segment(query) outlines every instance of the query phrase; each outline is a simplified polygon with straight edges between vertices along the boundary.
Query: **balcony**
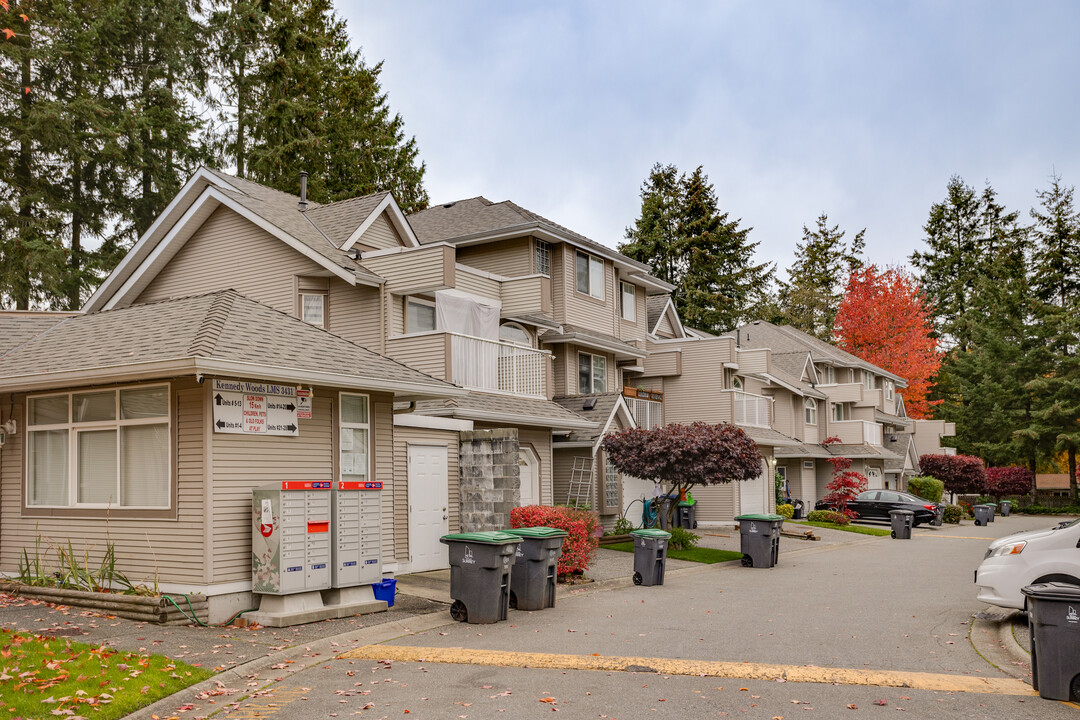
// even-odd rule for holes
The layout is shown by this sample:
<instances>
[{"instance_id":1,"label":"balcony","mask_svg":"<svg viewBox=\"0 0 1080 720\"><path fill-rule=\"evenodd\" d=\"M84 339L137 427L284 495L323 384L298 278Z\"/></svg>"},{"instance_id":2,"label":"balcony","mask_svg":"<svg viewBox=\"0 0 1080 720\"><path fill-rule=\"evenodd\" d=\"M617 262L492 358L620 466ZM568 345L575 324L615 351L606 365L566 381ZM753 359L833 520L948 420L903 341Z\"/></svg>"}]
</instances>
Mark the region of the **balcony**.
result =
<instances>
[{"instance_id":1,"label":"balcony","mask_svg":"<svg viewBox=\"0 0 1080 720\"><path fill-rule=\"evenodd\" d=\"M879 423L860 420L846 420L844 421L833 421L829 422L830 434L839 437L844 444L867 444L881 447L883 440L882 427Z\"/></svg>"},{"instance_id":2,"label":"balcony","mask_svg":"<svg viewBox=\"0 0 1080 720\"><path fill-rule=\"evenodd\" d=\"M436 331L396 337L387 340L387 354L397 360L436 377L471 389L499 392L546 399L545 381L550 352L462 334Z\"/></svg>"},{"instance_id":3,"label":"balcony","mask_svg":"<svg viewBox=\"0 0 1080 720\"><path fill-rule=\"evenodd\" d=\"M770 419L770 411L771 399L766 397L740 391L729 390L724 392L730 393L732 406L732 420L733 424L767 428L771 426Z\"/></svg>"}]
</instances>

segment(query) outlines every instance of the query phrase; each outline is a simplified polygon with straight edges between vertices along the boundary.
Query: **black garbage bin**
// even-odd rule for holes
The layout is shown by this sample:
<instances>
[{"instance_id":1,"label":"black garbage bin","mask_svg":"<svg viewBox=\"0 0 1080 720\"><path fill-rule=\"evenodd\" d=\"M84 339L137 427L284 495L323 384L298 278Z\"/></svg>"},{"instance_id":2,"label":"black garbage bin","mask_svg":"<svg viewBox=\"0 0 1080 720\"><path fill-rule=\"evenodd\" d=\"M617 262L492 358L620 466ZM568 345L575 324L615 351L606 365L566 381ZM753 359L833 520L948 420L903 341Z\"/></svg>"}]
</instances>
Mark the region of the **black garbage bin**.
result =
<instances>
[{"instance_id":1,"label":"black garbage bin","mask_svg":"<svg viewBox=\"0 0 1080 720\"><path fill-rule=\"evenodd\" d=\"M791 501L791 503L794 509L793 516L793 520L799 520L803 518L803 514L805 505L801 499L795 499Z\"/></svg>"},{"instance_id":2,"label":"black garbage bin","mask_svg":"<svg viewBox=\"0 0 1080 720\"><path fill-rule=\"evenodd\" d=\"M1024 587L1021 592L1027 597L1031 644L1032 684L1043 698L1063 701L1080 700L1080 586L1057 582L1047 582Z\"/></svg>"},{"instance_id":3,"label":"black garbage bin","mask_svg":"<svg viewBox=\"0 0 1080 720\"><path fill-rule=\"evenodd\" d=\"M557 570L562 544L567 532L561 529L540 526L505 530L506 533L519 537L523 540L516 548L514 567L511 576L509 607L522 610L538 610L554 607L556 594Z\"/></svg>"},{"instance_id":4,"label":"black garbage bin","mask_svg":"<svg viewBox=\"0 0 1080 720\"><path fill-rule=\"evenodd\" d=\"M692 530L697 527L696 514L696 506L697 500L690 498L679 502L676 509L677 515L677 526L683 528Z\"/></svg>"},{"instance_id":5,"label":"black garbage bin","mask_svg":"<svg viewBox=\"0 0 1080 720\"><path fill-rule=\"evenodd\" d=\"M939 527L942 526L944 513L947 505L940 502L936 504L934 519L930 521L930 525Z\"/></svg>"},{"instance_id":6,"label":"black garbage bin","mask_svg":"<svg viewBox=\"0 0 1080 720\"><path fill-rule=\"evenodd\" d=\"M985 506L987 507L989 515L989 522L994 522L997 508L996 504L992 503L986 503Z\"/></svg>"},{"instance_id":7,"label":"black garbage bin","mask_svg":"<svg viewBox=\"0 0 1080 720\"><path fill-rule=\"evenodd\" d=\"M914 515L914 511L899 509L890 511L890 519L892 528L891 537L895 539L910 539L912 530Z\"/></svg>"},{"instance_id":8,"label":"black garbage bin","mask_svg":"<svg viewBox=\"0 0 1080 720\"><path fill-rule=\"evenodd\" d=\"M1003 517L1010 517L1012 501L1005 500L1000 502L1000 507L1001 513Z\"/></svg>"},{"instance_id":9,"label":"black garbage bin","mask_svg":"<svg viewBox=\"0 0 1080 720\"><path fill-rule=\"evenodd\" d=\"M523 541L520 537L497 531L452 534L443 536L441 542L448 545L451 580L450 594L454 601L449 610L453 619L475 624L491 624L506 619L507 615L512 570L516 546Z\"/></svg>"},{"instance_id":10,"label":"black garbage bin","mask_svg":"<svg viewBox=\"0 0 1080 720\"><path fill-rule=\"evenodd\" d=\"M977 526L986 526L990 521L990 511L988 506L980 504L980 505L973 505L974 519L974 524Z\"/></svg>"},{"instance_id":11,"label":"black garbage bin","mask_svg":"<svg viewBox=\"0 0 1080 720\"><path fill-rule=\"evenodd\" d=\"M740 536L741 550L743 554L742 565L746 567L769 568L775 566L778 561L779 537L784 518L776 514L746 514L735 517L740 524Z\"/></svg>"},{"instance_id":12,"label":"black garbage bin","mask_svg":"<svg viewBox=\"0 0 1080 720\"><path fill-rule=\"evenodd\" d=\"M663 585L668 543L671 535L665 531L652 528L643 528L631 531L631 535L634 539L634 569L633 582L637 585Z\"/></svg>"}]
</instances>

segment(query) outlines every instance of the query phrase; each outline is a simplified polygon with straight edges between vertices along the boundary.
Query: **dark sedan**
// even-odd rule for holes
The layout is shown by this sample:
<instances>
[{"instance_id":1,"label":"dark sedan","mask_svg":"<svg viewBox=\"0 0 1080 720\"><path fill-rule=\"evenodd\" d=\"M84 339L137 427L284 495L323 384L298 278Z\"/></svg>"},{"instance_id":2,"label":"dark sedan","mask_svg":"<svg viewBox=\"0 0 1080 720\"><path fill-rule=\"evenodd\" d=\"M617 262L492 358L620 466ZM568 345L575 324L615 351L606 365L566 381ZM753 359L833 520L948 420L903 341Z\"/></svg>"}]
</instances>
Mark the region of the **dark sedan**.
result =
<instances>
[{"instance_id":1,"label":"dark sedan","mask_svg":"<svg viewBox=\"0 0 1080 720\"><path fill-rule=\"evenodd\" d=\"M909 510L914 512L913 526L933 520L936 514L936 504L906 493L888 490L869 490L858 494L855 500L848 503L847 507L857 513L859 520L871 520L890 521L890 510ZM819 510L835 510L836 507L819 500L814 507Z\"/></svg>"}]
</instances>

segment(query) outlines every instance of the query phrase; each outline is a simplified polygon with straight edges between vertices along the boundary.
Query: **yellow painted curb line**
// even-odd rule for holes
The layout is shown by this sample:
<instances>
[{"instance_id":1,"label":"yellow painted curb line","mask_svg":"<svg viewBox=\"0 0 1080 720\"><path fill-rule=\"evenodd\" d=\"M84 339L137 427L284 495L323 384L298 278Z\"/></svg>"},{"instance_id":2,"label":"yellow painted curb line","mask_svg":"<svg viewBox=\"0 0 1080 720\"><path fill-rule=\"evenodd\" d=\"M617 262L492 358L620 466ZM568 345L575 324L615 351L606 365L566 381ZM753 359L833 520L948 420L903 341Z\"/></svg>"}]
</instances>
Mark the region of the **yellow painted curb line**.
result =
<instances>
[{"instance_id":1,"label":"yellow painted curb line","mask_svg":"<svg viewBox=\"0 0 1080 720\"><path fill-rule=\"evenodd\" d=\"M920 533L920 537L948 538L951 539L968 539L990 541L996 538L973 536L949 536L947 535L943 536L930 533Z\"/></svg>"},{"instance_id":2,"label":"yellow painted curb line","mask_svg":"<svg viewBox=\"0 0 1080 720\"><path fill-rule=\"evenodd\" d=\"M819 683L959 692L1031 696L1037 694L1029 685L1017 679L895 671L880 671L788 665L658 658L558 654L448 648L367 645L339 654L338 659L363 659L471 665L628 672L653 672L666 675L717 677L772 681L783 679L788 682Z\"/></svg>"}]
</instances>

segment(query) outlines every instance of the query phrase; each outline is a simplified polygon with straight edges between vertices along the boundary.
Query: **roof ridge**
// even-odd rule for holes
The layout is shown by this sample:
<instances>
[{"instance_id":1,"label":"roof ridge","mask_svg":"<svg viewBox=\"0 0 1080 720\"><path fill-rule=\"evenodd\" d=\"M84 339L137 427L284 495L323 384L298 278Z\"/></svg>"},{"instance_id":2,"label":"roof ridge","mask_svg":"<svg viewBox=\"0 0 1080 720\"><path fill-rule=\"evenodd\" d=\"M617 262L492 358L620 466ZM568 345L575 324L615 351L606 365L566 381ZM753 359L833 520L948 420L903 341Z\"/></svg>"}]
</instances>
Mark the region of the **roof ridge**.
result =
<instances>
[{"instance_id":1,"label":"roof ridge","mask_svg":"<svg viewBox=\"0 0 1080 720\"><path fill-rule=\"evenodd\" d=\"M159 304L189 300L211 296L227 292L236 292L235 290L229 289L218 289L189 295L161 298L144 302L134 303L127 305L109 308L104 308L95 312L81 314L82 318L100 314L117 312L129 310L140 307L151 306Z\"/></svg>"},{"instance_id":2,"label":"roof ridge","mask_svg":"<svg viewBox=\"0 0 1080 720\"><path fill-rule=\"evenodd\" d=\"M70 315L49 326L38 333L26 339L5 351L0 353L0 359L6 357L15 351L24 347L28 344L52 331L60 325L76 317L85 317L85 313L80 313L76 315Z\"/></svg>"},{"instance_id":3,"label":"roof ridge","mask_svg":"<svg viewBox=\"0 0 1080 720\"><path fill-rule=\"evenodd\" d=\"M381 190L376 192L362 195L358 195L353 197L327 203L320 204L310 210L319 210L331 208L341 204L369 198L379 195L391 194L391 190Z\"/></svg>"},{"instance_id":4,"label":"roof ridge","mask_svg":"<svg viewBox=\"0 0 1080 720\"><path fill-rule=\"evenodd\" d=\"M211 356L221 335L236 298L239 294L235 290L229 289L218 293L211 302L198 329L195 334L187 351L191 356L202 357L207 357Z\"/></svg>"}]
</instances>

